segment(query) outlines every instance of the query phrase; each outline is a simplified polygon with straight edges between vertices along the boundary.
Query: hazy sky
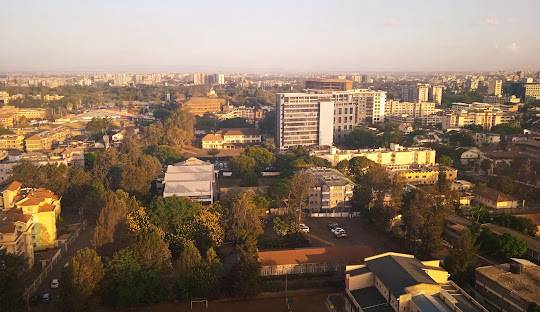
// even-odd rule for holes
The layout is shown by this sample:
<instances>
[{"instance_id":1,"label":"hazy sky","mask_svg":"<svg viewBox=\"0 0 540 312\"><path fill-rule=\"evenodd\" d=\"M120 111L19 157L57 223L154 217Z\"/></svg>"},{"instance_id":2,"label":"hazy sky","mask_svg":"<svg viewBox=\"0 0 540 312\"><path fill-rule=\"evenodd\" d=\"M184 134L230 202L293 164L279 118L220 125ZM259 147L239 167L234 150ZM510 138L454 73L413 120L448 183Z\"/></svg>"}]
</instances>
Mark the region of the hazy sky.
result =
<instances>
[{"instance_id":1,"label":"hazy sky","mask_svg":"<svg viewBox=\"0 0 540 312\"><path fill-rule=\"evenodd\" d=\"M39 70L195 70L312 71L427 71L452 70L540 69L540 0L378 0L323 1L239 0L215 1L193 0L155 0L151 1L129 0L0 0L0 71Z\"/></svg>"}]
</instances>

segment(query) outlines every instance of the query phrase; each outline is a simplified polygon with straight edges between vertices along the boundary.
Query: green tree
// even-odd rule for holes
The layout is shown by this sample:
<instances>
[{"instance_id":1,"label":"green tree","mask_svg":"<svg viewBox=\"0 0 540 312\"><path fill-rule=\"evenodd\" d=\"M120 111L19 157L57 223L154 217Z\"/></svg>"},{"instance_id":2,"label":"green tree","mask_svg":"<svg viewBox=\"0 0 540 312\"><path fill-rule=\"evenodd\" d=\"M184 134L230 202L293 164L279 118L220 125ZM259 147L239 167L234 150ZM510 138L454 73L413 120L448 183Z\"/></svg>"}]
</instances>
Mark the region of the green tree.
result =
<instances>
[{"instance_id":1,"label":"green tree","mask_svg":"<svg viewBox=\"0 0 540 312\"><path fill-rule=\"evenodd\" d=\"M527 243L523 240L517 238L509 234L505 233L498 237L498 247L499 253L503 256L507 258L516 257L522 256L527 250Z\"/></svg>"},{"instance_id":2,"label":"green tree","mask_svg":"<svg viewBox=\"0 0 540 312\"><path fill-rule=\"evenodd\" d=\"M477 252L476 239L473 233L468 228L462 232L459 240L451 250L449 256L445 260L445 266L451 275L457 281L462 282L467 275L469 275L474 261L476 252Z\"/></svg>"},{"instance_id":3,"label":"green tree","mask_svg":"<svg viewBox=\"0 0 540 312\"><path fill-rule=\"evenodd\" d=\"M25 311L26 309L25 304L23 300L23 296L25 288L25 280L27 276L28 266L24 258L16 255L4 253L0 253L0 310L5 311Z\"/></svg>"},{"instance_id":4,"label":"green tree","mask_svg":"<svg viewBox=\"0 0 540 312\"><path fill-rule=\"evenodd\" d=\"M169 269L172 267L171 260L171 253L169 249L169 246L165 241L163 237L164 235L162 231L156 228L150 228L150 229L142 231L138 234L135 244L130 247L133 251L139 263L143 265L144 267L156 269L161 271Z\"/></svg>"},{"instance_id":5,"label":"green tree","mask_svg":"<svg viewBox=\"0 0 540 312\"><path fill-rule=\"evenodd\" d=\"M286 204L288 209L287 209L290 214L295 216L295 219L297 224L301 223L301 218L304 211L307 210L309 202L309 195L313 187L315 187L315 180L314 176L310 173L305 171L295 173L290 180L290 186Z\"/></svg>"},{"instance_id":6,"label":"green tree","mask_svg":"<svg viewBox=\"0 0 540 312\"><path fill-rule=\"evenodd\" d=\"M344 143L347 147L352 149L367 148L379 147L380 145L379 141L375 133L365 128L358 127L346 135Z\"/></svg>"},{"instance_id":7,"label":"green tree","mask_svg":"<svg viewBox=\"0 0 540 312\"><path fill-rule=\"evenodd\" d=\"M94 249L85 248L77 251L71 260L70 265L67 270L63 275L61 292L62 310L67 311L93 311L97 305L97 298L95 295L104 276L104 267L100 257Z\"/></svg>"},{"instance_id":8,"label":"green tree","mask_svg":"<svg viewBox=\"0 0 540 312\"><path fill-rule=\"evenodd\" d=\"M451 167L453 164L453 160L450 156L446 155L441 155L439 159L439 164L444 166Z\"/></svg>"},{"instance_id":9,"label":"green tree","mask_svg":"<svg viewBox=\"0 0 540 312\"><path fill-rule=\"evenodd\" d=\"M105 274L102 298L105 303L117 306L120 305L131 305L156 303L167 296L167 286L163 284L159 270L146 268L138 262L137 257L131 249L122 249L116 253L108 265Z\"/></svg>"},{"instance_id":10,"label":"green tree","mask_svg":"<svg viewBox=\"0 0 540 312\"><path fill-rule=\"evenodd\" d=\"M258 294L260 290L260 263L251 255L245 253L241 253L239 261L233 266L226 280L227 290L228 294L234 297L238 297L243 298L252 297Z\"/></svg>"},{"instance_id":11,"label":"green tree","mask_svg":"<svg viewBox=\"0 0 540 312\"><path fill-rule=\"evenodd\" d=\"M199 251L192 240L187 240L184 245L181 253L175 264L175 268L177 272L181 275L186 275L202 263L202 258Z\"/></svg>"},{"instance_id":12,"label":"green tree","mask_svg":"<svg viewBox=\"0 0 540 312\"><path fill-rule=\"evenodd\" d=\"M241 192L231 199L230 206L225 217L225 234L227 239L238 244L242 244L251 241L256 241L257 237L263 233L263 230L260 217L260 213L254 202L254 194L251 192Z\"/></svg>"},{"instance_id":13,"label":"green tree","mask_svg":"<svg viewBox=\"0 0 540 312\"><path fill-rule=\"evenodd\" d=\"M291 225L286 219L282 220L283 219L279 217L275 217L273 220L273 229L278 235L283 237L289 233L291 229Z\"/></svg>"},{"instance_id":14,"label":"green tree","mask_svg":"<svg viewBox=\"0 0 540 312\"><path fill-rule=\"evenodd\" d=\"M444 229L445 217L450 213L450 206L446 205L443 196L422 190L416 189L404 194L402 209L402 219L406 237L411 245L412 249L416 250L421 256L430 257L442 247L442 236Z\"/></svg>"},{"instance_id":15,"label":"green tree","mask_svg":"<svg viewBox=\"0 0 540 312\"><path fill-rule=\"evenodd\" d=\"M274 154L267 149L262 147L248 147L244 150L243 154L254 159L256 163L255 170L259 172L263 171L274 163L275 159Z\"/></svg>"},{"instance_id":16,"label":"green tree","mask_svg":"<svg viewBox=\"0 0 540 312\"><path fill-rule=\"evenodd\" d=\"M255 159L249 156L244 155L240 155L240 156L232 158L230 163L232 171L234 176L239 177L244 179L244 177L255 174L257 166L257 163Z\"/></svg>"}]
</instances>

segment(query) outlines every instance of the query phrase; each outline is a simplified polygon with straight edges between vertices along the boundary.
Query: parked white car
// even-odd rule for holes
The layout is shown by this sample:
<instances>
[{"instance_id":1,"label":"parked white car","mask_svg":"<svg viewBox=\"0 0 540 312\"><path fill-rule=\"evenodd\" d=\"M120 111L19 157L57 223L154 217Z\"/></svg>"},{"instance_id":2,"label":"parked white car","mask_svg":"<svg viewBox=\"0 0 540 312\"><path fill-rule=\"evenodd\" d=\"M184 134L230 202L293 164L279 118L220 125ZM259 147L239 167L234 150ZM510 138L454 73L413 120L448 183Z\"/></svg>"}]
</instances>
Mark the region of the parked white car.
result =
<instances>
[{"instance_id":1,"label":"parked white car","mask_svg":"<svg viewBox=\"0 0 540 312\"><path fill-rule=\"evenodd\" d=\"M346 231L342 228L338 227L335 228L330 231L335 235L339 233L345 232Z\"/></svg>"},{"instance_id":2,"label":"parked white car","mask_svg":"<svg viewBox=\"0 0 540 312\"><path fill-rule=\"evenodd\" d=\"M51 288L55 289L59 287L59 279L53 279L51 282L50 287L51 285Z\"/></svg>"},{"instance_id":3,"label":"parked white car","mask_svg":"<svg viewBox=\"0 0 540 312\"><path fill-rule=\"evenodd\" d=\"M305 224L304 223L300 223L299 226L299 231L304 233L308 233L310 232L310 228Z\"/></svg>"}]
</instances>

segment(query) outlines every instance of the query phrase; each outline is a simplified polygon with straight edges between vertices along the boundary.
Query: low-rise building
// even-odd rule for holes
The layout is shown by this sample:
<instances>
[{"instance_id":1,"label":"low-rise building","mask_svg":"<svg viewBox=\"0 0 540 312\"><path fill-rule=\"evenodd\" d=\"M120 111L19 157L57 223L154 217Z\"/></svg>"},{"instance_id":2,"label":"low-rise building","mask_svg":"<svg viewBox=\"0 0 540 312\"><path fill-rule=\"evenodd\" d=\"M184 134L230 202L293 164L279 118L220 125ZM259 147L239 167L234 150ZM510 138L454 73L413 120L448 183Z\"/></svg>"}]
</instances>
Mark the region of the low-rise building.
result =
<instances>
[{"instance_id":1,"label":"low-rise building","mask_svg":"<svg viewBox=\"0 0 540 312\"><path fill-rule=\"evenodd\" d=\"M491 209L514 209L519 207L519 203L518 200L511 196L503 193L491 188L486 187L475 190L475 202L479 204L483 205Z\"/></svg>"},{"instance_id":2,"label":"low-rise building","mask_svg":"<svg viewBox=\"0 0 540 312\"><path fill-rule=\"evenodd\" d=\"M345 311L358 312L400 312L404 311L425 312L445 312L452 311L485 312L488 311L456 284L448 280L449 274L440 265L439 260L425 261L420 261L412 255L388 252L363 259L365 264L347 266L345 274L345 282L346 302Z\"/></svg>"},{"instance_id":3,"label":"low-rise building","mask_svg":"<svg viewBox=\"0 0 540 312\"><path fill-rule=\"evenodd\" d=\"M473 137L475 144L479 146L485 145L496 144L500 143L501 138L501 134L491 133L481 132L479 133L475 133Z\"/></svg>"},{"instance_id":4,"label":"low-rise building","mask_svg":"<svg viewBox=\"0 0 540 312\"><path fill-rule=\"evenodd\" d=\"M10 149L19 150L23 150L24 148L24 137L23 135L11 134L7 134L5 135L0 135L0 150L12 150Z\"/></svg>"},{"instance_id":5,"label":"low-rise building","mask_svg":"<svg viewBox=\"0 0 540 312\"><path fill-rule=\"evenodd\" d=\"M163 197L177 196L180 197L186 197L204 204L213 204L216 192L214 164L192 157L184 161L168 166L163 180L164 188Z\"/></svg>"},{"instance_id":6,"label":"low-rise building","mask_svg":"<svg viewBox=\"0 0 540 312\"><path fill-rule=\"evenodd\" d=\"M415 118L434 114L436 112L435 103L431 102L400 102L396 100L387 100L385 106L385 116L400 116L404 115Z\"/></svg>"},{"instance_id":7,"label":"low-rise building","mask_svg":"<svg viewBox=\"0 0 540 312\"><path fill-rule=\"evenodd\" d=\"M57 230L56 223L60 215L61 210L60 201L60 197L49 190L41 188L33 189L23 189L20 182L14 181L7 186L2 192L2 200L3 210L13 213L18 213L32 217L34 223L32 228L33 244L34 250L42 250L55 247L57 235Z\"/></svg>"},{"instance_id":8,"label":"low-rise building","mask_svg":"<svg viewBox=\"0 0 540 312\"><path fill-rule=\"evenodd\" d=\"M218 133L205 135L201 140L203 149L233 149L240 148L251 145L260 145L262 142L262 136L257 130L250 128L241 128L237 129L224 129Z\"/></svg>"},{"instance_id":9,"label":"low-rise building","mask_svg":"<svg viewBox=\"0 0 540 312\"><path fill-rule=\"evenodd\" d=\"M432 185L437 183L439 178L441 171L445 174L447 181L452 182L457 178L457 169L449 167L437 165L431 166L410 166L389 171L393 180L399 183L409 184L416 185Z\"/></svg>"},{"instance_id":10,"label":"low-rise building","mask_svg":"<svg viewBox=\"0 0 540 312\"><path fill-rule=\"evenodd\" d=\"M530 307L540 303L540 266L526 260L513 258L510 263L479 267L475 269L475 288L483 297L488 303L495 307L496 311L521 312L531 311Z\"/></svg>"},{"instance_id":11,"label":"low-rise building","mask_svg":"<svg viewBox=\"0 0 540 312\"><path fill-rule=\"evenodd\" d=\"M311 156L316 156L327 160L334 166L341 161L345 160L349 160L355 157L364 157L383 166L391 167L396 166L421 165L434 165L435 161L436 151L430 148L416 147L404 147L398 144L391 143L389 148L366 149L350 150L342 150L335 147L327 149L316 150L311 152Z\"/></svg>"},{"instance_id":12,"label":"low-rise building","mask_svg":"<svg viewBox=\"0 0 540 312\"><path fill-rule=\"evenodd\" d=\"M33 266L34 260L33 228L34 224L32 215L24 214L20 211L11 210L11 211L0 213L0 253L4 252L8 254L14 254L25 258L29 267Z\"/></svg>"},{"instance_id":13,"label":"low-rise building","mask_svg":"<svg viewBox=\"0 0 540 312\"><path fill-rule=\"evenodd\" d=\"M46 150L51 150L54 143L61 142L65 140L69 137L71 132L69 128L63 126L59 126L50 130L42 131L36 134L32 135L25 140L25 147L27 152L41 151Z\"/></svg>"},{"instance_id":14,"label":"low-rise building","mask_svg":"<svg viewBox=\"0 0 540 312\"><path fill-rule=\"evenodd\" d=\"M282 275L320 273L333 272L344 272L347 265L358 264L360 259L373 255L374 251L364 245L356 246L332 246L317 248L301 248L285 250L280 250L262 251L258 252L259 261L261 265L260 276L273 276Z\"/></svg>"},{"instance_id":15,"label":"low-rise building","mask_svg":"<svg viewBox=\"0 0 540 312\"><path fill-rule=\"evenodd\" d=\"M459 128L465 127L471 125L478 125L483 127L484 129L489 130L494 126L504 123L511 123L515 118L514 114L502 111L501 109L489 108L477 109L479 108L472 108L462 109L460 110L456 109L446 113L443 118L442 125L443 130Z\"/></svg>"},{"instance_id":16,"label":"low-rise building","mask_svg":"<svg viewBox=\"0 0 540 312\"><path fill-rule=\"evenodd\" d=\"M206 113L213 113L222 111L222 106L225 104L226 100L221 98L213 97L192 97L187 101L180 105L184 109L185 109L194 115L198 116L202 116Z\"/></svg>"},{"instance_id":17,"label":"low-rise building","mask_svg":"<svg viewBox=\"0 0 540 312\"><path fill-rule=\"evenodd\" d=\"M336 169L321 167L314 168L305 169L305 172L312 175L314 179L314 186L309 193L308 206L309 212L314 213L345 212L349 212L351 209L351 200L353 195L354 183L340 172Z\"/></svg>"}]
</instances>

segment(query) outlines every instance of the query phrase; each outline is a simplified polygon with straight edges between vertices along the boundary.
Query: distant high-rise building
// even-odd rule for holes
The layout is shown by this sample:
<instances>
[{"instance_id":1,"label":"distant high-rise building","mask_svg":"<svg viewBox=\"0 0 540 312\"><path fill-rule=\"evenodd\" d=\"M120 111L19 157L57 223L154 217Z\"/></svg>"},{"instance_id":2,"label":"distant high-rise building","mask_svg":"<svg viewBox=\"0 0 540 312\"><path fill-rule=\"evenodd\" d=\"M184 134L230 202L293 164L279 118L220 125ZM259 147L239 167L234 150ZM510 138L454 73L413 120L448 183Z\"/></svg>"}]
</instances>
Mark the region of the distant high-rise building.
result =
<instances>
[{"instance_id":1,"label":"distant high-rise building","mask_svg":"<svg viewBox=\"0 0 540 312\"><path fill-rule=\"evenodd\" d=\"M305 81L305 88L307 89L326 90L343 91L352 89L352 81L348 80L340 79L315 79L313 80L309 80Z\"/></svg>"},{"instance_id":2,"label":"distant high-rise building","mask_svg":"<svg viewBox=\"0 0 540 312\"><path fill-rule=\"evenodd\" d=\"M435 85L431 87L430 92L430 101L431 101L437 104L441 104L442 102L443 88L444 87L439 85Z\"/></svg>"},{"instance_id":3,"label":"distant high-rise building","mask_svg":"<svg viewBox=\"0 0 540 312\"><path fill-rule=\"evenodd\" d=\"M199 72L193 74L193 84L196 85L202 85L206 84L207 77L205 73Z\"/></svg>"},{"instance_id":4,"label":"distant high-rise building","mask_svg":"<svg viewBox=\"0 0 540 312\"><path fill-rule=\"evenodd\" d=\"M492 79L488 80L488 95L493 95L497 96L502 94L502 80L498 79Z\"/></svg>"},{"instance_id":5,"label":"distant high-rise building","mask_svg":"<svg viewBox=\"0 0 540 312\"><path fill-rule=\"evenodd\" d=\"M430 86L426 84L420 84L417 86L418 94L418 102L428 102L429 100L429 90Z\"/></svg>"},{"instance_id":6,"label":"distant high-rise building","mask_svg":"<svg viewBox=\"0 0 540 312\"><path fill-rule=\"evenodd\" d=\"M403 101L410 102L428 102L429 100L429 87L431 87L427 84L418 84L414 85L410 85L402 86L401 92L402 98Z\"/></svg>"},{"instance_id":7,"label":"distant high-rise building","mask_svg":"<svg viewBox=\"0 0 540 312\"><path fill-rule=\"evenodd\" d=\"M513 95L524 100L528 98L540 99L540 83L531 83L515 82L510 83L505 83L503 87L505 95L509 96Z\"/></svg>"},{"instance_id":8,"label":"distant high-rise building","mask_svg":"<svg viewBox=\"0 0 540 312\"><path fill-rule=\"evenodd\" d=\"M480 81L480 78L478 77L471 77L467 82L467 83L469 90L474 91L478 89Z\"/></svg>"},{"instance_id":9,"label":"distant high-rise building","mask_svg":"<svg viewBox=\"0 0 540 312\"><path fill-rule=\"evenodd\" d=\"M216 73L218 74L215 74L208 76L208 80L209 84L216 85L221 85L225 84L225 75L221 73Z\"/></svg>"},{"instance_id":10,"label":"distant high-rise building","mask_svg":"<svg viewBox=\"0 0 540 312\"><path fill-rule=\"evenodd\" d=\"M132 76L124 73L118 73L120 74L115 74L114 77L113 82L115 86L124 86L128 84L128 83L132 81Z\"/></svg>"}]
</instances>

